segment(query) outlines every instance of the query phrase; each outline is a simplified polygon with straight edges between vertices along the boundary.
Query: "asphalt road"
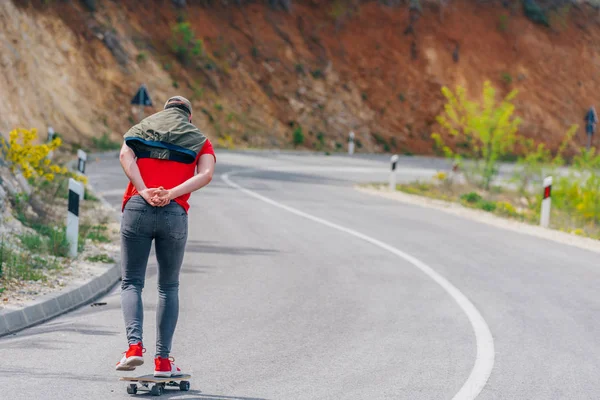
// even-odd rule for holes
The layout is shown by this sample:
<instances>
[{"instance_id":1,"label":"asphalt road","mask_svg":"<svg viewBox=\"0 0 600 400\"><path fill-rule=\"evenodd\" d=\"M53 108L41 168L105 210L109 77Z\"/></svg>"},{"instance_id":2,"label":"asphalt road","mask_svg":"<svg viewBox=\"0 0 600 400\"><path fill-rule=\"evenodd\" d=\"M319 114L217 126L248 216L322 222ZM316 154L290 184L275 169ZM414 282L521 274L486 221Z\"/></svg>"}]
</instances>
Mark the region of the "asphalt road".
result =
<instances>
[{"instance_id":1,"label":"asphalt road","mask_svg":"<svg viewBox=\"0 0 600 400\"><path fill-rule=\"evenodd\" d=\"M385 160L261 153L248 154L218 152L217 174L210 186L192 195L189 238L180 287L181 311L172 354L180 366L193 375L191 392L168 392L163 399L453 399L512 399L600 399L600 271L595 253L504 230L431 209L399 203L354 191L353 182L386 180L389 166ZM102 300L106 306L84 308L0 341L0 399L112 399L129 398L114 366L126 348L118 286ZM92 183L112 204L119 205L126 181L116 157L105 157L87 166ZM146 363L135 374L152 372L156 300L156 263L152 258L144 291ZM398 181L431 176L440 165L418 158L402 161Z\"/></svg>"}]
</instances>

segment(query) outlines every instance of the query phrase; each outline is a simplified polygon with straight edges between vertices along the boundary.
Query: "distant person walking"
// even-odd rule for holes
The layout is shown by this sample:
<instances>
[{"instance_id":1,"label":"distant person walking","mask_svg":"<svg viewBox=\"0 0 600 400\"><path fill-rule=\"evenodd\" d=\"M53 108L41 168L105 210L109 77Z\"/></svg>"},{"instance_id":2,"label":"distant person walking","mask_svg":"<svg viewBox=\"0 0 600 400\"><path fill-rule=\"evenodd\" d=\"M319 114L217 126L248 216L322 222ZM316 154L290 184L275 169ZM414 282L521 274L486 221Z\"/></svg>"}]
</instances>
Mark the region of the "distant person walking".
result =
<instances>
[{"instance_id":1,"label":"distant person walking","mask_svg":"<svg viewBox=\"0 0 600 400\"><path fill-rule=\"evenodd\" d=\"M594 106L591 106L586 114L585 119L586 124L587 146L588 151L591 145L591 139L595 131L595 127L598 122L598 117Z\"/></svg>"},{"instance_id":2,"label":"distant person walking","mask_svg":"<svg viewBox=\"0 0 600 400\"><path fill-rule=\"evenodd\" d=\"M170 353L179 312L179 276L187 240L189 200L191 193L209 184L212 178L216 158L211 142L192 122L192 104L181 95L168 99L162 110L146 118L131 128L124 136L124 141L120 154L120 161L123 169L130 181L127 187L122 201L121 244L122 279L121 288L121 303L129 349L115 367L120 371L130 371L143 364L143 315L142 292L144 286L146 269L153 240L154 242L158 267L158 306L156 312L157 329L154 376L165 377L183 374L180 368L176 367Z\"/></svg>"}]
</instances>

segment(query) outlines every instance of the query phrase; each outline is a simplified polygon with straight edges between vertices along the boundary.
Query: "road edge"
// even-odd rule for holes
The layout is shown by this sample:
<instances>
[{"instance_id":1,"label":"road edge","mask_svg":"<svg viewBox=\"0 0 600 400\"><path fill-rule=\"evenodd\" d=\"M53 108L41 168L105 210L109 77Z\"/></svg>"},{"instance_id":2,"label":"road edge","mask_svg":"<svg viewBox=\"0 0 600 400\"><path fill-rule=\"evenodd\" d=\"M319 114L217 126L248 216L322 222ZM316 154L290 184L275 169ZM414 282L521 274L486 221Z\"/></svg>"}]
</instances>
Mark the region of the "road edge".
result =
<instances>
[{"instance_id":1,"label":"road edge","mask_svg":"<svg viewBox=\"0 0 600 400\"><path fill-rule=\"evenodd\" d=\"M554 229L547 228L501 217L481 210L471 209L456 203L437 199L433 199L422 196L410 194L398 191L395 192L358 185L354 185L354 189L358 191L372 196L376 196L406 204L438 210L458 217L485 224L498 228L519 233L565 245L576 247L585 250L600 253L600 241L593 239L572 234Z\"/></svg>"},{"instance_id":2,"label":"road edge","mask_svg":"<svg viewBox=\"0 0 600 400\"><path fill-rule=\"evenodd\" d=\"M18 333L23 330L43 323L88 304L110 292L121 278L121 266L119 260L101 274L88 280L83 284L75 284L62 291L42 296L33 303L21 309L8 311L0 311L0 338ZM114 210L108 201L88 184L87 186L102 203ZM76 161L72 161L67 164L72 169Z\"/></svg>"},{"instance_id":3,"label":"road edge","mask_svg":"<svg viewBox=\"0 0 600 400\"><path fill-rule=\"evenodd\" d=\"M73 285L67 290L42 296L37 301L30 305L18 310L6 311L0 313L0 338L13 334L23 330L48 321L68 312L90 303L108 293L119 280L121 276L119 263L115 263L112 267L108 268L104 273L89 280L82 285Z\"/></svg>"}]
</instances>

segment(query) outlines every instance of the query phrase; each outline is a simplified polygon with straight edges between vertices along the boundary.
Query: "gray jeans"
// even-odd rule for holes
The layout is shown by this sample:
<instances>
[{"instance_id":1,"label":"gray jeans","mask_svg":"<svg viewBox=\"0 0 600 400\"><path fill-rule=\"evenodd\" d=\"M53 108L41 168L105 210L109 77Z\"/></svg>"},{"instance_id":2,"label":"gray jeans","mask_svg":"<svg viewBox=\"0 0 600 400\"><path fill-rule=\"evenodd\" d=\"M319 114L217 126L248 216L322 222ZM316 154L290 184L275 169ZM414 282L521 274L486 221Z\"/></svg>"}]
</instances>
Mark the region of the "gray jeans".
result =
<instances>
[{"instance_id":1,"label":"gray jeans","mask_svg":"<svg viewBox=\"0 0 600 400\"><path fill-rule=\"evenodd\" d=\"M158 264L158 306L156 314L157 328L156 356L168 357L171 349L172 341L178 318L179 306L178 290L179 286L179 275L184 255L188 231L188 218L184 209L174 201L163 207L152 207L141 196L135 195L128 201L123 211L121 222L121 255L122 267L121 304L125 322L126 334L129 344L142 342L143 328L143 315L142 292L144 285L147 264L153 240Z\"/></svg>"}]
</instances>

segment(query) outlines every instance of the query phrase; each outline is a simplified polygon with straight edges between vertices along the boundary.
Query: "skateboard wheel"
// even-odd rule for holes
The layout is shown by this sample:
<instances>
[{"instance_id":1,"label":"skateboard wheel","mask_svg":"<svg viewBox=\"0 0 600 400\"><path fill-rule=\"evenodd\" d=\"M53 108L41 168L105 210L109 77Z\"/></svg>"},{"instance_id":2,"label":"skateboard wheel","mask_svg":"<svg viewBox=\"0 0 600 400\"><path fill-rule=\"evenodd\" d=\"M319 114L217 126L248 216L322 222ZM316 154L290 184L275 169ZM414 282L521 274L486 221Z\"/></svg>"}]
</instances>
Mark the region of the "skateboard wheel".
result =
<instances>
[{"instance_id":1,"label":"skateboard wheel","mask_svg":"<svg viewBox=\"0 0 600 400\"><path fill-rule=\"evenodd\" d=\"M179 385L180 389L180 391L189 391L190 389L190 382L188 381L181 381Z\"/></svg>"},{"instance_id":2,"label":"skateboard wheel","mask_svg":"<svg viewBox=\"0 0 600 400\"><path fill-rule=\"evenodd\" d=\"M155 384L152 388L150 392L152 396L159 396L163 394L163 389L162 385L158 384Z\"/></svg>"},{"instance_id":3,"label":"skateboard wheel","mask_svg":"<svg viewBox=\"0 0 600 400\"><path fill-rule=\"evenodd\" d=\"M137 392L137 385L135 384L129 384L131 385L127 387L127 393L130 394L136 394Z\"/></svg>"}]
</instances>

